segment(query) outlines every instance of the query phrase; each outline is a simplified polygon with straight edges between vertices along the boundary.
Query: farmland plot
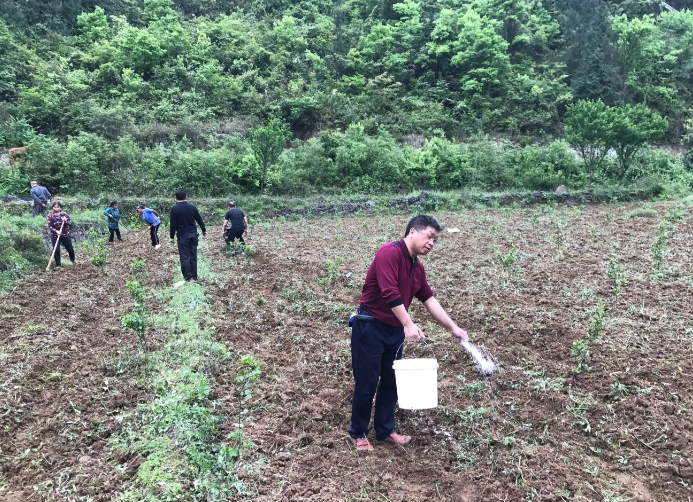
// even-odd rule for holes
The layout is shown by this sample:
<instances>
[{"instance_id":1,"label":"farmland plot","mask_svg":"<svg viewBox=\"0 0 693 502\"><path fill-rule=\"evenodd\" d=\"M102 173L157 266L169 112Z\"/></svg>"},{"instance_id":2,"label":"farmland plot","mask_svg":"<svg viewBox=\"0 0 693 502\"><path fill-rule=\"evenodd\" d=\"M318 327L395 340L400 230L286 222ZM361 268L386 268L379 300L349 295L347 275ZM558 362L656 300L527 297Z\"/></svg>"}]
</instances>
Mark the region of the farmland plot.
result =
<instances>
[{"instance_id":1,"label":"farmland plot","mask_svg":"<svg viewBox=\"0 0 693 502\"><path fill-rule=\"evenodd\" d=\"M658 204L649 209L609 206L567 209L493 210L436 214L438 221L461 232L444 233L432 253L422 260L438 300L472 339L494 357L500 370L484 380L460 345L426 317L424 309L415 303L411 312L439 359L439 407L430 411L397 410L397 431L415 437L406 448L377 447L369 454L357 453L348 441L352 385L347 319L358 300L367 268L380 244L402 237L406 216L261 223L255 226L245 256L229 257L220 242L209 239L202 253L210 268L202 279L208 316L200 323L234 354L248 354L262 362L262 373L249 394L239 393L237 359L205 369L212 390L206 396L221 417L215 437L220 446L235 442L240 429L246 441L233 458L235 492L219 497L210 488L208 500L404 500L686 501L693 497L693 427L691 420L693 321L687 299L693 285L693 270L688 250L693 230L684 209ZM124 271L133 256L115 257L99 273L84 264L59 276L73 278L69 284L53 284L37 276L3 301L3 436L3 489L17 500L113 500L149 481L142 474L147 452L114 449L128 418L156 392L124 362L137 340L117 323L127 310L111 300L115 295L125 299ZM151 289L173 281L176 257L171 247L148 263ZM192 473L176 493L166 483L143 493L151 500L199 500ZM421 344L405 343L405 357L426 357L430 352ZM152 352L166 343L160 326L151 332ZM164 295L153 295L151 313L164 309Z\"/></svg>"}]
</instances>

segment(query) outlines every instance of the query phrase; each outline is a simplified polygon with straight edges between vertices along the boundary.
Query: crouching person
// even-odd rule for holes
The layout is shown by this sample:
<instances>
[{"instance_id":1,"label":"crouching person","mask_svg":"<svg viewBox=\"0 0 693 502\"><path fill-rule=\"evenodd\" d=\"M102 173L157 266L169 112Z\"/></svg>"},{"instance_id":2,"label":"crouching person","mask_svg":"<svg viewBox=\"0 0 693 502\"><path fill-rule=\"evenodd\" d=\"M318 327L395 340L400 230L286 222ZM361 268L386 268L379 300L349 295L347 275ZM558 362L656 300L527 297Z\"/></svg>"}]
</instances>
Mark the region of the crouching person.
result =
<instances>
[{"instance_id":1,"label":"crouching person","mask_svg":"<svg viewBox=\"0 0 693 502\"><path fill-rule=\"evenodd\" d=\"M72 225L71 219L67 213L63 211L60 201L52 203L52 212L47 216L48 224L51 235L51 241L52 245L55 250L54 260L56 269L61 268L61 254L60 245L62 245L68 253L71 263L75 264L75 254L72 243L72 238L70 234L69 229ZM56 249L56 243L58 244Z\"/></svg>"},{"instance_id":2,"label":"crouching person","mask_svg":"<svg viewBox=\"0 0 693 502\"><path fill-rule=\"evenodd\" d=\"M235 201L229 201L227 205L228 210L225 216L224 226L223 224L224 237L227 247L227 252L231 251L232 244L234 249L234 254L238 254L239 250L242 253L245 247L245 242L242 235L248 230L248 224L247 219L243 211L236 208L236 204ZM241 245L240 250L236 248L235 239L239 240Z\"/></svg>"},{"instance_id":3,"label":"crouching person","mask_svg":"<svg viewBox=\"0 0 693 502\"><path fill-rule=\"evenodd\" d=\"M152 245L154 249L158 249L161 247L158 235L159 228L161 223L160 216L155 210L144 206L145 205L141 205L137 207L138 213L142 215L142 219L149 224L150 236Z\"/></svg>"}]
</instances>

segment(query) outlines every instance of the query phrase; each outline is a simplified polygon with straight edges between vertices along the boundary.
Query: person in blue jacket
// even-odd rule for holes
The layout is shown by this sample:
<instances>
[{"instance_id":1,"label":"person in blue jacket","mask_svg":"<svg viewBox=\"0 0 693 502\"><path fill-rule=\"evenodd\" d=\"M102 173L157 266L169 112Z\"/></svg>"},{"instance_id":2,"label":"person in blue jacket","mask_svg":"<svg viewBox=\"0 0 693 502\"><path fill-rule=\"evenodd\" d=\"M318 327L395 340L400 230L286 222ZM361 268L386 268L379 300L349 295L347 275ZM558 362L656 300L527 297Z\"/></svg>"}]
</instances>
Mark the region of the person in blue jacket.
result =
<instances>
[{"instance_id":1,"label":"person in blue jacket","mask_svg":"<svg viewBox=\"0 0 693 502\"><path fill-rule=\"evenodd\" d=\"M139 205L137 209L138 213L142 215L143 220L149 224L150 233L152 245L155 249L160 249L160 244L158 236L158 232L161 221L160 220L160 215L154 210L143 205Z\"/></svg>"},{"instance_id":2,"label":"person in blue jacket","mask_svg":"<svg viewBox=\"0 0 693 502\"><path fill-rule=\"evenodd\" d=\"M36 181L31 181L31 190L30 192L34 203L33 206L33 218L43 213L46 209L48 204L51 200L52 196L50 192L44 187L40 186Z\"/></svg>"}]
</instances>

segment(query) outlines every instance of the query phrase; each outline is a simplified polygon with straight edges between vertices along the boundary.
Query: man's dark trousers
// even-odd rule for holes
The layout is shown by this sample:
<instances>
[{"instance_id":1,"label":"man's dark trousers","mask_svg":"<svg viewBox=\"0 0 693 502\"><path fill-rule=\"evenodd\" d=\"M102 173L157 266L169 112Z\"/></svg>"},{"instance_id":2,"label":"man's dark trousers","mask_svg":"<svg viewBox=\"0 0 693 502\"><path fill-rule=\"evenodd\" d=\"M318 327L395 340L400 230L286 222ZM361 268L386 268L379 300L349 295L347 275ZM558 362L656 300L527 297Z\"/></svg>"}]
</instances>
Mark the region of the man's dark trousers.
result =
<instances>
[{"instance_id":1,"label":"man's dark trousers","mask_svg":"<svg viewBox=\"0 0 693 502\"><path fill-rule=\"evenodd\" d=\"M384 440L394 432L394 408L397 401L397 393L393 361L402 357L401 347L404 340L404 328L391 326L376 320L367 321L355 319L352 328L351 348L352 356L352 368L355 384L352 406L352 419L349 434L355 438L365 438L368 434L373 398L376 397L375 403L374 426L377 440Z\"/></svg>"},{"instance_id":2,"label":"man's dark trousers","mask_svg":"<svg viewBox=\"0 0 693 502\"><path fill-rule=\"evenodd\" d=\"M227 251L230 251L231 245L233 244L235 249L235 241L237 238L244 247L245 243L243 236L244 230L240 229L239 230L235 230L232 228L226 230L225 241L227 245Z\"/></svg>"},{"instance_id":3,"label":"man's dark trousers","mask_svg":"<svg viewBox=\"0 0 693 502\"><path fill-rule=\"evenodd\" d=\"M47 204L45 201L41 203L34 202L32 213L34 218L35 217L43 213L46 209L46 207L42 204Z\"/></svg>"},{"instance_id":4,"label":"man's dark trousers","mask_svg":"<svg viewBox=\"0 0 693 502\"><path fill-rule=\"evenodd\" d=\"M152 245L153 246L157 246L160 242L158 236L159 225L154 226L153 224L150 228L150 234Z\"/></svg>"},{"instance_id":5,"label":"man's dark trousers","mask_svg":"<svg viewBox=\"0 0 693 502\"><path fill-rule=\"evenodd\" d=\"M68 253L70 260L74 263L75 259L75 255L72 243L72 236L60 236L60 242L65 248ZM56 266L60 267L61 265L60 244L56 249L54 257ZM53 247L55 247L57 236L51 236L51 242Z\"/></svg>"},{"instance_id":6,"label":"man's dark trousers","mask_svg":"<svg viewBox=\"0 0 693 502\"><path fill-rule=\"evenodd\" d=\"M177 240L182 273L185 280L197 280L197 259L198 233L193 234L178 234L178 242Z\"/></svg>"}]
</instances>

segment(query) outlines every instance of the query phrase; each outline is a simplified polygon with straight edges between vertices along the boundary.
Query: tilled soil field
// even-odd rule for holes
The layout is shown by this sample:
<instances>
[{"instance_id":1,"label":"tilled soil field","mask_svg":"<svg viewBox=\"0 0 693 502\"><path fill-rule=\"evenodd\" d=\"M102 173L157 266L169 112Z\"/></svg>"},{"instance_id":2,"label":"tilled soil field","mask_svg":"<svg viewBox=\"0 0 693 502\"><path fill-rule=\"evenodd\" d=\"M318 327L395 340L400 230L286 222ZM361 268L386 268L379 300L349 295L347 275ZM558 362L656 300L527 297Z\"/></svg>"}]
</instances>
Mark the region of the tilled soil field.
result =
<instances>
[{"instance_id":1,"label":"tilled soil field","mask_svg":"<svg viewBox=\"0 0 693 502\"><path fill-rule=\"evenodd\" d=\"M224 339L262 359L265 370L247 431L259 446L256 453L270 462L251 483L259 500L344 500L425 501L529 500L690 501L693 478L693 426L690 416L693 336L692 313L687 301L693 282L689 245L693 229L687 220L670 224L665 263L672 273L656 281L650 278L653 268L650 249L666 209L663 205L655 218L625 217L633 207L595 207L559 213L488 211L436 215L448 228L457 227L460 233L444 233L435 249L423 261L438 300L472 339L493 354L502 369L486 382L451 336L429 322L424 309L415 303L412 316L423 328L439 359L439 407L433 411L397 411L398 431L415 437L409 447L377 447L371 454L357 453L348 441L352 385L347 318L358 300L367 268L380 243L401 237L407 221L406 217L326 220L254 228L252 242L259 256L250 266L231 273L224 287L215 292L220 306L233 297L236 307L219 333ZM573 377L572 342L585 338L598 299L605 302L606 318L600 340L591 348L590 370ZM628 282L619 296L614 296L606 268L611 255L624 267ZM404 357L429 357L425 347L407 342ZM343 257L337 280L329 280L329 260L334 262ZM501 265L512 246L520 251L510 267Z\"/></svg>"},{"instance_id":2,"label":"tilled soil field","mask_svg":"<svg viewBox=\"0 0 693 502\"><path fill-rule=\"evenodd\" d=\"M133 258L147 258L151 286L170 281L171 269L161 267L171 255L149 253L144 239L126 234L124 243L115 245L106 267L97 270L78 250L77 265L71 266L64 250L62 270L39 273L15 286L11 292L0 299L0 461L0 500L11 502L38 500L114 500L123 482L136 473L140 459L114 455L107 447L108 438L119 426L118 416L134 409L148 398L144 388L120 378L118 368L124 358L130 357L133 337L121 328L120 317L130 308L125 281ZM152 303L153 312L159 307Z\"/></svg>"},{"instance_id":3,"label":"tilled soil field","mask_svg":"<svg viewBox=\"0 0 693 502\"><path fill-rule=\"evenodd\" d=\"M221 425L220 438L234 430L239 416L247 435L256 445L247 461L254 467L241 476L248 489L238 500L287 501L427 501L690 501L693 470L692 386L693 318L687 299L693 285L693 270L688 250L693 228L685 215L667 205L655 205L655 217L630 217L635 206L597 206L567 210L488 210L434 215L448 228L459 228L459 233L442 232L440 241L423 261L438 300L472 339L495 358L501 369L485 380L451 336L428 320L424 309L415 302L411 314L424 331L439 361L439 407L430 411L397 410L397 431L414 437L407 447L376 447L372 453L356 452L348 441L352 385L347 319L358 301L367 268L380 244L402 236L407 217L351 218L260 224L252 228L253 259L229 258L211 228L203 253L214 274L203 280L218 340L235 350L261 359L263 372L249 402L239 407L230 371L214 375L214 395L228 419ZM115 455L106 440L119 426L118 417L149 398L147 391L114 372L134 340L120 328L128 264L145 249L136 246L110 256L104 270L96 270L88 263L31 279L2 300L0 407L3 500L115 500L122 486L132 481L142 458ZM172 247L163 246L160 254L148 255L148 288L171 283L176 257ZM573 342L586 339L600 300L606 317L590 350L589 370L574 374ZM664 216L669 218L663 265L657 275L651 249ZM428 357L431 353L422 344L406 343L404 357ZM628 278L619 295L613 291L618 278Z\"/></svg>"}]
</instances>

